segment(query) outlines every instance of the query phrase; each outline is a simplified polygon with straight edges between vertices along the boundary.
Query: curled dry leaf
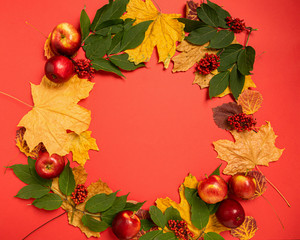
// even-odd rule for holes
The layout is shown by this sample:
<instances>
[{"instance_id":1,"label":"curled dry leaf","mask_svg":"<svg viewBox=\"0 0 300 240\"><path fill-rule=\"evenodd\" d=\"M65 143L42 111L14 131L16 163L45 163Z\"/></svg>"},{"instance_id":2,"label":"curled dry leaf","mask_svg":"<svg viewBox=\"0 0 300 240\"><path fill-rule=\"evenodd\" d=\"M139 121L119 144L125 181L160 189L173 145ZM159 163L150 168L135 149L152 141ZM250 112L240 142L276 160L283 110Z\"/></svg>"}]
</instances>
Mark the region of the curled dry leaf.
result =
<instances>
[{"instance_id":1,"label":"curled dry leaf","mask_svg":"<svg viewBox=\"0 0 300 240\"><path fill-rule=\"evenodd\" d=\"M233 175L239 172L247 172L248 170L252 170L255 166L260 165L269 166L269 163L276 161L280 158L284 149L280 149L275 146L275 142L276 136L269 122L259 128L258 132L250 131L238 132L235 130L231 131L232 134L235 140L235 142L228 140L219 140L213 143L215 149L218 154L218 158L227 162L228 163L222 173L229 175Z\"/></svg>"},{"instance_id":2,"label":"curled dry leaf","mask_svg":"<svg viewBox=\"0 0 300 240\"><path fill-rule=\"evenodd\" d=\"M232 236L240 239L241 240L248 240L254 237L256 230L257 232L257 227L256 222L254 218L250 216L246 216L244 221L243 224L236 228L231 229L231 234Z\"/></svg>"},{"instance_id":3,"label":"curled dry leaf","mask_svg":"<svg viewBox=\"0 0 300 240\"><path fill-rule=\"evenodd\" d=\"M148 62L150 59L154 48L156 45L159 57L159 62L164 62L164 68L168 68L170 60L176 52L176 45L177 41L180 42L184 39L185 35L184 28L184 24L176 20L182 15L178 14L165 14L158 11L154 5L151 0L146 0L145 2L141 0L130 0L128 4L126 9L127 13L123 15L122 19L126 19L128 18L135 19L135 24L150 20L153 20L145 34L144 40L137 48L133 49L125 50L129 55L129 60L137 64L144 62Z\"/></svg>"},{"instance_id":4,"label":"curled dry leaf","mask_svg":"<svg viewBox=\"0 0 300 240\"><path fill-rule=\"evenodd\" d=\"M46 41L45 40L44 49L44 56L48 59L54 56L55 56L55 55L50 46L50 41L51 33L50 33Z\"/></svg>"},{"instance_id":5,"label":"curled dry leaf","mask_svg":"<svg viewBox=\"0 0 300 240\"><path fill-rule=\"evenodd\" d=\"M195 2L191 0L192 1L187 1L186 6L186 18L192 20L199 20L198 17L197 13L197 9L200 5L200 4Z\"/></svg>"},{"instance_id":6,"label":"curled dry leaf","mask_svg":"<svg viewBox=\"0 0 300 240\"><path fill-rule=\"evenodd\" d=\"M237 103L242 106L243 112L246 114L252 114L258 111L259 108L261 107L263 99L261 93L257 91L248 89L247 89L241 93L238 99Z\"/></svg>"},{"instance_id":7,"label":"curled dry leaf","mask_svg":"<svg viewBox=\"0 0 300 240\"><path fill-rule=\"evenodd\" d=\"M216 107L212 109L213 113L213 117L214 121L219 128L223 129L230 130L230 127L227 120L229 116L231 116L237 114L242 113L242 107L237 104L234 102L228 102L230 103L225 103L220 106Z\"/></svg>"},{"instance_id":8,"label":"curled dry leaf","mask_svg":"<svg viewBox=\"0 0 300 240\"><path fill-rule=\"evenodd\" d=\"M264 175L257 171L250 171L249 170L248 175L254 177L256 181L256 187L255 194L253 198L256 198L262 195L266 190L266 179Z\"/></svg>"}]
</instances>

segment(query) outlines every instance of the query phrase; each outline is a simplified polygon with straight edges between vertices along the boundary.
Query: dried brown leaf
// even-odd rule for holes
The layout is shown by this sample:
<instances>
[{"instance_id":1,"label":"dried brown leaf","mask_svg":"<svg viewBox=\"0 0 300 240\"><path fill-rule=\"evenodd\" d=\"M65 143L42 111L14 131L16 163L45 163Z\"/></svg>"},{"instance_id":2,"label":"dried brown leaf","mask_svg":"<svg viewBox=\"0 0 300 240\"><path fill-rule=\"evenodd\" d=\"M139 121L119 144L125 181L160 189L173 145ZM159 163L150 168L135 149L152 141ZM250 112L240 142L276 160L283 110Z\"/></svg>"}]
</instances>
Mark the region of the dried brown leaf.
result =
<instances>
[{"instance_id":1,"label":"dried brown leaf","mask_svg":"<svg viewBox=\"0 0 300 240\"><path fill-rule=\"evenodd\" d=\"M254 218L250 216L246 216L245 220L244 220L243 224L236 228L231 229L231 234L232 236L240 239L241 240L248 240L254 237L256 230L257 232L257 227L256 222Z\"/></svg>"},{"instance_id":2,"label":"dried brown leaf","mask_svg":"<svg viewBox=\"0 0 300 240\"><path fill-rule=\"evenodd\" d=\"M50 41L51 33L50 33L46 41L45 40L44 49L44 56L48 59L54 56L55 55L51 48L50 43Z\"/></svg>"},{"instance_id":3,"label":"dried brown leaf","mask_svg":"<svg viewBox=\"0 0 300 240\"><path fill-rule=\"evenodd\" d=\"M246 114L252 114L258 111L259 108L261 107L263 99L261 93L257 91L248 89L244 90L239 96L237 103L242 106L243 112Z\"/></svg>"},{"instance_id":4,"label":"dried brown leaf","mask_svg":"<svg viewBox=\"0 0 300 240\"><path fill-rule=\"evenodd\" d=\"M193 1L187 1L186 6L186 18L192 20L199 20L198 16L197 15L197 9L200 5L200 4Z\"/></svg>"},{"instance_id":5,"label":"dried brown leaf","mask_svg":"<svg viewBox=\"0 0 300 240\"><path fill-rule=\"evenodd\" d=\"M258 197L262 195L266 190L266 179L264 175L257 171L251 171L247 173L249 174L247 175L254 177L256 181L256 189L255 194L253 198L253 199Z\"/></svg>"}]
</instances>

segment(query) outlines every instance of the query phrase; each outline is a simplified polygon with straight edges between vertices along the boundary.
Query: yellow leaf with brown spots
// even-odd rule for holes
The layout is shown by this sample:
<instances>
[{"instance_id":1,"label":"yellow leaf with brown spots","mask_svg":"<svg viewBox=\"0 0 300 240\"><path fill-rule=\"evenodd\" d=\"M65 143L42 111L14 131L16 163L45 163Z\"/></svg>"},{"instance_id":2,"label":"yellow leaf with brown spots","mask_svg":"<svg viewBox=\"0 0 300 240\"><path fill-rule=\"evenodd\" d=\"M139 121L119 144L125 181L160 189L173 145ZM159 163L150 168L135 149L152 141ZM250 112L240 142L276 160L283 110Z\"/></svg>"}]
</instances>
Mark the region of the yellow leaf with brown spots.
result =
<instances>
[{"instance_id":1,"label":"yellow leaf with brown spots","mask_svg":"<svg viewBox=\"0 0 300 240\"><path fill-rule=\"evenodd\" d=\"M235 143L229 140L219 140L213 143L214 147L218 154L218 158L228 163L222 173L229 175L233 175L239 172L246 172L256 167L254 166L260 165L269 166L269 163L276 161L280 158L284 149L280 149L275 146L275 141L277 137L274 132L269 122L265 123L267 124L261 126L257 132L253 131L248 131L238 132L235 130L231 131L231 133L235 139Z\"/></svg>"},{"instance_id":2,"label":"yellow leaf with brown spots","mask_svg":"<svg viewBox=\"0 0 300 240\"><path fill-rule=\"evenodd\" d=\"M263 99L261 94L260 93L260 92L253 90L247 89L239 95L237 103L242 106L242 109L245 114L252 114L258 111L259 108L261 107Z\"/></svg>"},{"instance_id":3,"label":"yellow leaf with brown spots","mask_svg":"<svg viewBox=\"0 0 300 240\"><path fill-rule=\"evenodd\" d=\"M250 216L246 216L244 221L243 224L236 228L234 228L231 230L231 234L232 236L240 239L241 240L248 240L254 237L256 230L257 232L257 227L256 222L254 218Z\"/></svg>"}]
</instances>

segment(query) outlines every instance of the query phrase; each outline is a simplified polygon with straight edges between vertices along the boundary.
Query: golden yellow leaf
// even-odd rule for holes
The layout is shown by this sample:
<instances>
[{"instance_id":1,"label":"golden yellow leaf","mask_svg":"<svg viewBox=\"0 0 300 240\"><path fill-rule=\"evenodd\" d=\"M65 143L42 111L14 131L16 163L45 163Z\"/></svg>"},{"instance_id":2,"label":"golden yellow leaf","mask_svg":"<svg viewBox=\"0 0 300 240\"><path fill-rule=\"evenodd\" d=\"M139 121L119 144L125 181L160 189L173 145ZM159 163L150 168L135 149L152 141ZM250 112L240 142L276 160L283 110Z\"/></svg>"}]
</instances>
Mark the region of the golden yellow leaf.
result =
<instances>
[{"instance_id":1,"label":"golden yellow leaf","mask_svg":"<svg viewBox=\"0 0 300 240\"><path fill-rule=\"evenodd\" d=\"M227 162L228 163L222 173L229 175L233 175L239 172L245 172L254 168L258 165L268 166L269 162L273 162L278 160L282 154L283 150L275 147L275 142L276 136L269 122L265 123L267 124L261 126L257 132L252 131L248 131L238 132L235 130L231 131L232 134L235 140L235 142L228 140L219 140L213 143L214 147L218 154L218 158Z\"/></svg>"},{"instance_id":2,"label":"golden yellow leaf","mask_svg":"<svg viewBox=\"0 0 300 240\"><path fill-rule=\"evenodd\" d=\"M219 71L215 70L210 73L206 75L200 74L199 72L195 72L195 77L193 83L193 84L197 84L199 85L201 89L208 87L209 87L209 83L213 76L214 76L219 73L217 72Z\"/></svg>"},{"instance_id":3,"label":"golden yellow leaf","mask_svg":"<svg viewBox=\"0 0 300 240\"><path fill-rule=\"evenodd\" d=\"M33 109L26 114L21 120L18 125L27 128L23 138L27 143L30 151L36 147L39 143L43 143L50 155L54 153L64 156L69 152L69 137L67 130L80 134L88 129L91 119L91 115L90 111L82 107L77 104L80 100L88 97L89 93L92 89L94 84L86 79L79 79L76 74L67 82L60 85L51 83L46 77L43 78L41 83L38 85L31 84L32 95L34 103Z\"/></svg>"},{"instance_id":4,"label":"golden yellow leaf","mask_svg":"<svg viewBox=\"0 0 300 240\"><path fill-rule=\"evenodd\" d=\"M256 230L257 232L257 227L256 222L254 218L250 216L246 216L244 221L243 224L236 228L233 228L231 231L232 236L233 236L240 239L241 240L248 240L254 237Z\"/></svg>"},{"instance_id":5,"label":"golden yellow leaf","mask_svg":"<svg viewBox=\"0 0 300 240\"><path fill-rule=\"evenodd\" d=\"M44 49L44 56L48 59L54 56L55 56L55 55L50 46L50 41L51 33L50 33L46 41L45 40Z\"/></svg>"},{"instance_id":6,"label":"golden yellow leaf","mask_svg":"<svg viewBox=\"0 0 300 240\"><path fill-rule=\"evenodd\" d=\"M178 14L164 14L158 11L154 5L151 0L145 0L145 2L141 0L130 0L127 6L127 13L121 18L125 19L130 18L136 20L135 24L149 20L153 20L145 34L144 40L137 48L133 49L125 50L129 55L129 60L137 64L142 62L146 62L150 60L154 48L156 45L159 57L159 62L163 62L165 68L168 68L170 60L176 52L176 41L180 42L184 39L185 35L184 28L184 24L176 20L182 15Z\"/></svg>"},{"instance_id":7,"label":"golden yellow leaf","mask_svg":"<svg viewBox=\"0 0 300 240\"><path fill-rule=\"evenodd\" d=\"M88 151L91 150L99 150L95 139L91 137L91 131L85 131L80 134L77 134L74 132L69 133L69 141L70 145L69 150L72 151L73 155L73 161L79 162L78 163L82 166L84 166L85 162L90 159L89 156Z\"/></svg>"},{"instance_id":8,"label":"golden yellow leaf","mask_svg":"<svg viewBox=\"0 0 300 240\"><path fill-rule=\"evenodd\" d=\"M258 110L261 106L263 99L261 94L260 93L260 92L253 90L247 89L242 93L240 94L238 99L237 103L242 106L243 112L246 114L252 114L258 111Z\"/></svg>"}]
</instances>

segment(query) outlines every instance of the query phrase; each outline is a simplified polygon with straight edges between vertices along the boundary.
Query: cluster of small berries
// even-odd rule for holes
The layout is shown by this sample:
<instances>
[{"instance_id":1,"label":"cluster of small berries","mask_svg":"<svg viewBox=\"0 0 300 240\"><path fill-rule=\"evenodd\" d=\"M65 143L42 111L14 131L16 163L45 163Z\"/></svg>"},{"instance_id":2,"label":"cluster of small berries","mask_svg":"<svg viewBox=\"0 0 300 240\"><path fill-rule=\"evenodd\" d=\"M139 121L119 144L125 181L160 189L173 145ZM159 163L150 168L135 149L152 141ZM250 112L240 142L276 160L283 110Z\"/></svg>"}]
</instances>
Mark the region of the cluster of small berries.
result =
<instances>
[{"instance_id":1,"label":"cluster of small berries","mask_svg":"<svg viewBox=\"0 0 300 240\"><path fill-rule=\"evenodd\" d=\"M198 64L196 68L196 72L197 71L201 74L206 75L210 73L214 70L218 68L220 65L220 57L214 54L210 54L206 53L204 58L201 59Z\"/></svg>"},{"instance_id":2,"label":"cluster of small berries","mask_svg":"<svg viewBox=\"0 0 300 240\"><path fill-rule=\"evenodd\" d=\"M192 238L193 238L194 234L188 229L187 223L183 220L169 220L168 222L170 229L170 230L174 231L175 235L180 239L184 240L188 240Z\"/></svg>"},{"instance_id":3,"label":"cluster of small berries","mask_svg":"<svg viewBox=\"0 0 300 240\"><path fill-rule=\"evenodd\" d=\"M227 118L228 123L231 127L239 132L246 130L249 131L254 130L254 128L256 124L256 122L252 115L247 115L244 113L240 113L228 117L228 120Z\"/></svg>"},{"instance_id":4,"label":"cluster of small berries","mask_svg":"<svg viewBox=\"0 0 300 240\"><path fill-rule=\"evenodd\" d=\"M79 60L75 60L74 64L75 68L75 72L76 72L79 78L85 78L87 77L90 81L93 77L94 79L95 71L95 70L92 66L90 62L90 60L86 59L77 59Z\"/></svg>"},{"instance_id":5,"label":"cluster of small berries","mask_svg":"<svg viewBox=\"0 0 300 240\"><path fill-rule=\"evenodd\" d=\"M82 184L78 184L75 189L75 190L72 194L71 198L76 205L77 205L84 202L88 194L87 188Z\"/></svg>"},{"instance_id":6,"label":"cluster of small berries","mask_svg":"<svg viewBox=\"0 0 300 240\"><path fill-rule=\"evenodd\" d=\"M234 32L235 33L239 33L245 30L246 28L245 24L243 19L236 18L234 19L231 17L226 17L226 19L225 20L227 25L229 26L230 30Z\"/></svg>"}]
</instances>

